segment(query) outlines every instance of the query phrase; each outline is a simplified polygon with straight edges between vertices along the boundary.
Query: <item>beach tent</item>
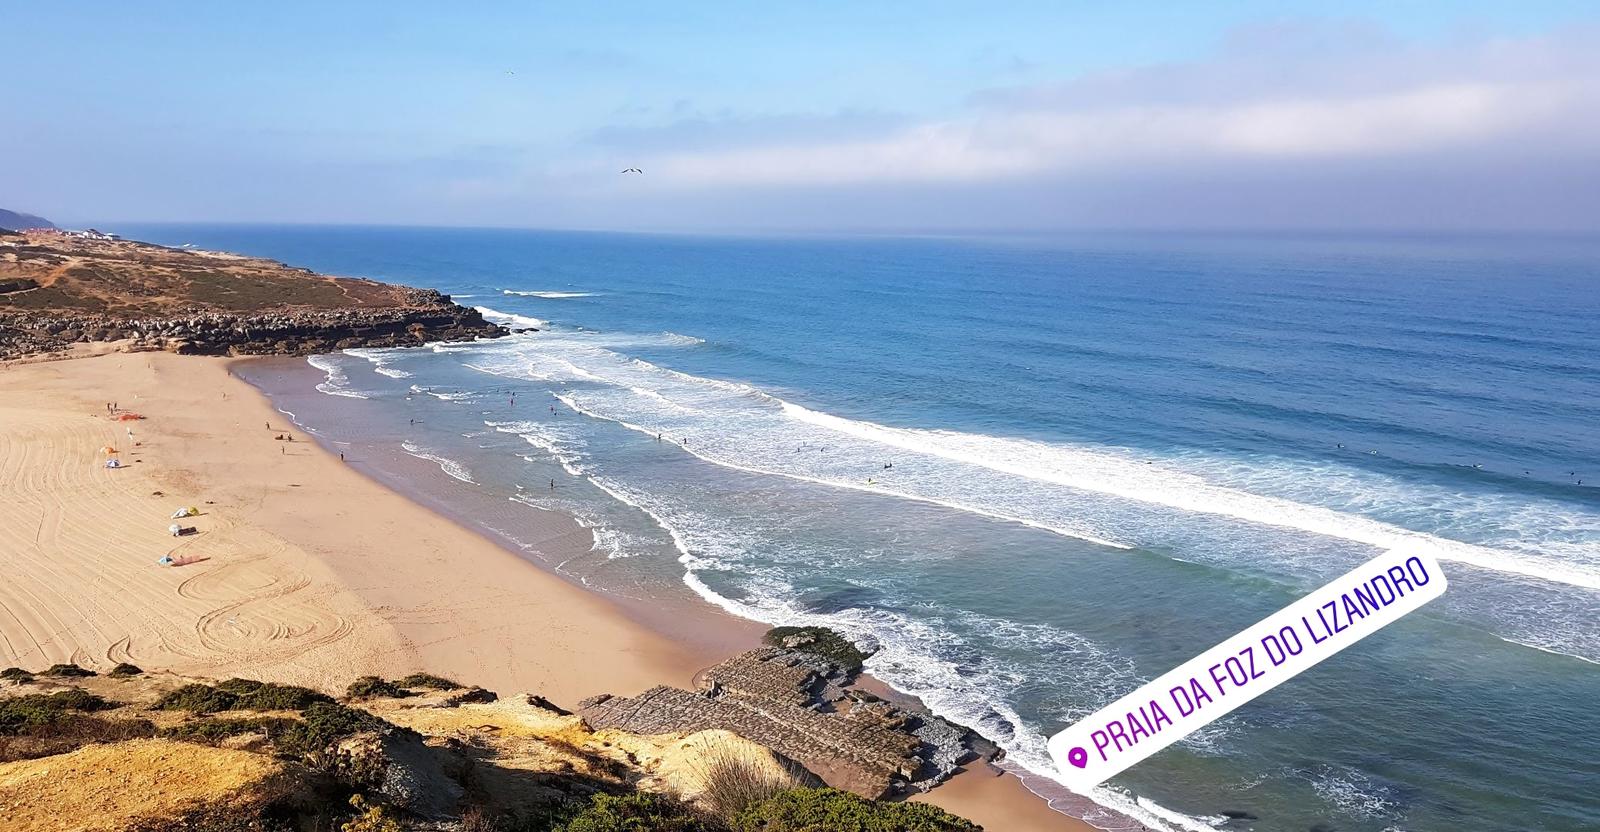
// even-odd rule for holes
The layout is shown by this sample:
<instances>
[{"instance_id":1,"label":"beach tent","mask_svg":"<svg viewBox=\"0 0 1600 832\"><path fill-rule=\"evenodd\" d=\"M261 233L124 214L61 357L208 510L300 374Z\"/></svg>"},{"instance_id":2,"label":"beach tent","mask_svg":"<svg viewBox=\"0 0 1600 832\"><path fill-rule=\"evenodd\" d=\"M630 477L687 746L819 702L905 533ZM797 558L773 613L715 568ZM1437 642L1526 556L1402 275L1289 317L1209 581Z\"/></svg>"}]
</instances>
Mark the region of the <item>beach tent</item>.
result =
<instances>
[{"instance_id":1,"label":"beach tent","mask_svg":"<svg viewBox=\"0 0 1600 832\"><path fill-rule=\"evenodd\" d=\"M156 561L159 565L170 566L175 563L174 559L169 555L165 555Z\"/></svg>"},{"instance_id":2,"label":"beach tent","mask_svg":"<svg viewBox=\"0 0 1600 832\"><path fill-rule=\"evenodd\" d=\"M114 457L107 460L104 464L105 468L113 469L122 467L120 461Z\"/></svg>"},{"instance_id":3,"label":"beach tent","mask_svg":"<svg viewBox=\"0 0 1600 832\"><path fill-rule=\"evenodd\" d=\"M171 535L175 537L181 535L182 531L182 527L178 524L175 523L170 525L168 530Z\"/></svg>"},{"instance_id":4,"label":"beach tent","mask_svg":"<svg viewBox=\"0 0 1600 832\"><path fill-rule=\"evenodd\" d=\"M176 510L171 516L174 519L178 519L193 516L198 516L201 512L195 507L191 506Z\"/></svg>"},{"instance_id":5,"label":"beach tent","mask_svg":"<svg viewBox=\"0 0 1600 832\"><path fill-rule=\"evenodd\" d=\"M108 455L117 454L118 452L116 448L111 446L105 446L101 448L101 452Z\"/></svg>"}]
</instances>

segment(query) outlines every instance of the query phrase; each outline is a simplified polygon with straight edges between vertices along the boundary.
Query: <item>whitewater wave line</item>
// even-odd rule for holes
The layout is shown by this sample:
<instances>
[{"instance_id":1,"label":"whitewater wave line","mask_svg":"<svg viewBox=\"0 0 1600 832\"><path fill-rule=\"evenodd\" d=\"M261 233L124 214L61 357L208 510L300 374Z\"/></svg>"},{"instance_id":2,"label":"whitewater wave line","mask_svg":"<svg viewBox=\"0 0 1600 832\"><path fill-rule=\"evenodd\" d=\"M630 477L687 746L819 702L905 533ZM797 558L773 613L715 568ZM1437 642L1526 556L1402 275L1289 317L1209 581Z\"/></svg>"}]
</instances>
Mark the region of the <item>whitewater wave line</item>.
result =
<instances>
[{"instance_id":1,"label":"whitewater wave line","mask_svg":"<svg viewBox=\"0 0 1600 832\"><path fill-rule=\"evenodd\" d=\"M604 350L604 354L646 372L657 372L699 387L720 390L770 406L792 421L871 443L1035 481L1199 514L1226 517L1264 526L1291 529L1364 544L1383 550L1427 545L1440 558L1499 573L1600 590L1600 570L1558 562L1525 553L1453 540L1330 509L1213 484L1195 475L1098 450L1082 449L1027 440L936 430L897 428L845 418L803 407L745 384L698 377ZM883 484L864 485L836 477L817 477L776 466L760 465L686 446L685 451L706 461L737 470L910 499L1013 522L1118 549L1132 549L1135 545L1081 528L1043 522L1019 512L1000 511L964 500L936 498ZM577 366L568 357L541 355L544 360L570 368L574 375L642 396L647 389L629 380L608 378ZM584 406L569 392L556 397L577 411L653 437L662 431ZM497 370L481 366L474 368L500 376ZM656 401L666 398L653 390Z\"/></svg>"},{"instance_id":2,"label":"whitewater wave line","mask_svg":"<svg viewBox=\"0 0 1600 832\"><path fill-rule=\"evenodd\" d=\"M441 471L454 479L471 484L476 484L469 471L465 466L454 460L433 453L422 448L408 440L401 443L401 447L408 455L433 462L440 467Z\"/></svg>"},{"instance_id":3,"label":"whitewater wave line","mask_svg":"<svg viewBox=\"0 0 1600 832\"><path fill-rule=\"evenodd\" d=\"M1078 530L1048 525L1032 519L999 512L971 505L944 501L916 494L841 480L815 477L790 471L747 465L715 457L687 446L679 446L682 450L698 458L719 466L750 473L780 477L832 487L842 488L944 507L1023 525L1091 543L1117 549L1129 550L1135 547L1106 539ZM651 437L655 437L661 432L587 409L576 403L570 393L557 393L554 397L575 411L584 415L610 422Z\"/></svg>"},{"instance_id":4,"label":"whitewater wave line","mask_svg":"<svg viewBox=\"0 0 1600 832\"><path fill-rule=\"evenodd\" d=\"M563 299L593 297L596 293L586 292L539 290L522 290L502 289L502 294L513 296L535 297L543 299Z\"/></svg>"},{"instance_id":5,"label":"whitewater wave line","mask_svg":"<svg viewBox=\"0 0 1600 832\"><path fill-rule=\"evenodd\" d=\"M785 415L802 422L872 442L1044 482L1187 511L1234 518L1258 524L1298 530L1358 542L1386 550L1421 545L1429 547L1439 557L1485 569L1600 590L1600 573L1589 569L1534 560L1513 552L1452 540L1329 509L1210 484L1193 475L1164 468L1156 469L1163 483L1148 483L1150 466L1116 459L1102 452L1070 449L1018 439L1003 439L944 431L897 428L830 415L779 399ZM1033 460L1063 453L1073 454L1075 465L1043 468L994 455L992 446L980 452L966 447L974 440L1011 443Z\"/></svg>"}]
</instances>

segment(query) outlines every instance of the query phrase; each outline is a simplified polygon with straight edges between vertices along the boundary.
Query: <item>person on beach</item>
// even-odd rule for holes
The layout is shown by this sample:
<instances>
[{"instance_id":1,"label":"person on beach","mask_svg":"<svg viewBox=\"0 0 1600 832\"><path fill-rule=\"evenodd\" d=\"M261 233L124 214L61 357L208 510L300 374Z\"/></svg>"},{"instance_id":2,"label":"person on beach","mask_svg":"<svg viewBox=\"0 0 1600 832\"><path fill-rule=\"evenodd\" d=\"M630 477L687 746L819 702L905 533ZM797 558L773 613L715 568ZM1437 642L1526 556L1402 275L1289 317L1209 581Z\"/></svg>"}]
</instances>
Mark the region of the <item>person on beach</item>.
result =
<instances>
[{"instance_id":1,"label":"person on beach","mask_svg":"<svg viewBox=\"0 0 1600 832\"><path fill-rule=\"evenodd\" d=\"M552 492L555 488L555 480L551 478L550 483L550 489Z\"/></svg>"}]
</instances>

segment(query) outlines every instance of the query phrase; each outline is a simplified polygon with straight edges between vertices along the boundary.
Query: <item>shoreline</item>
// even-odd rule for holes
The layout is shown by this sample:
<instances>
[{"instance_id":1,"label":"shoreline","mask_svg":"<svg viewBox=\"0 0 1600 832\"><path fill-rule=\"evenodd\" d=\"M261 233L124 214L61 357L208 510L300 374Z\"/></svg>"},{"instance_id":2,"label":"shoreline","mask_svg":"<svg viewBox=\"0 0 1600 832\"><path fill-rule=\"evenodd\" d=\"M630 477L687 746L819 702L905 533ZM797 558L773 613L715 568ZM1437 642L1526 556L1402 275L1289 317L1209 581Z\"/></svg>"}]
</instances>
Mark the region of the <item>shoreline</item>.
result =
<instances>
[{"instance_id":1,"label":"shoreline","mask_svg":"<svg viewBox=\"0 0 1600 832\"><path fill-rule=\"evenodd\" d=\"M0 405L4 466L19 473L7 524L18 530L5 545L20 553L11 591L1 590L0 646L7 664L134 661L196 675L244 675L329 688L362 674L397 675L422 669L503 691L532 691L569 705L596 693L634 694L656 684L685 685L695 672L729 655L725 647L763 629L708 605L693 626L674 610L650 621L613 599L581 587L465 523L345 463L318 442L276 440L282 416L265 393L231 372L243 359L182 357L161 353L115 353L77 360L5 365L0 377L10 403ZM1052 809L1016 776L989 776L977 764L921 798L993 829L1092 830L1089 825ZM203 505L198 537L171 539L163 532L172 506ZM103 399L148 416L127 429L105 417ZM571 545L571 519L551 511L550 546ZM96 449L122 439L120 470L103 469ZM180 566L157 567L157 555L177 551ZM32 524L39 528L31 544L20 531Z\"/></svg>"}]
</instances>

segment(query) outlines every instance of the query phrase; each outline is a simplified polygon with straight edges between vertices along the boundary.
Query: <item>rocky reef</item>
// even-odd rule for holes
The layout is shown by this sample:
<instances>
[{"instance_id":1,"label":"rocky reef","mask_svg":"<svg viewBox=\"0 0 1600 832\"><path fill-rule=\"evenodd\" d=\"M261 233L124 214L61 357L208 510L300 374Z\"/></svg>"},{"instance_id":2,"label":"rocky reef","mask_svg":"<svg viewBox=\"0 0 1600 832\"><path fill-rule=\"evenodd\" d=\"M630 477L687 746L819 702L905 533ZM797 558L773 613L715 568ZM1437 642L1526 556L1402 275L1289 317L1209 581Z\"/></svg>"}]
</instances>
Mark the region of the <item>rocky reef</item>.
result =
<instances>
[{"instance_id":1,"label":"rocky reef","mask_svg":"<svg viewBox=\"0 0 1600 832\"><path fill-rule=\"evenodd\" d=\"M131 317L102 313L72 314L0 313L0 359L68 350L72 345L101 342L126 342L130 349L164 350L184 354L225 355L308 355L355 347L404 347L439 341L505 336L508 330L486 321L478 311L453 304L448 297L432 290L409 290L413 303L400 307L267 311L255 314L204 312L157 317Z\"/></svg>"},{"instance_id":2,"label":"rocky reef","mask_svg":"<svg viewBox=\"0 0 1600 832\"><path fill-rule=\"evenodd\" d=\"M782 647L766 647L741 654L699 674L694 692L660 685L635 697L597 696L580 703L578 713L593 727L646 735L718 730L733 733L796 761L834 787L875 799L933 787L954 773L961 764L999 754L994 746L971 731L921 709L898 706L850 685L849 674L836 662L820 654Z\"/></svg>"}]
</instances>

